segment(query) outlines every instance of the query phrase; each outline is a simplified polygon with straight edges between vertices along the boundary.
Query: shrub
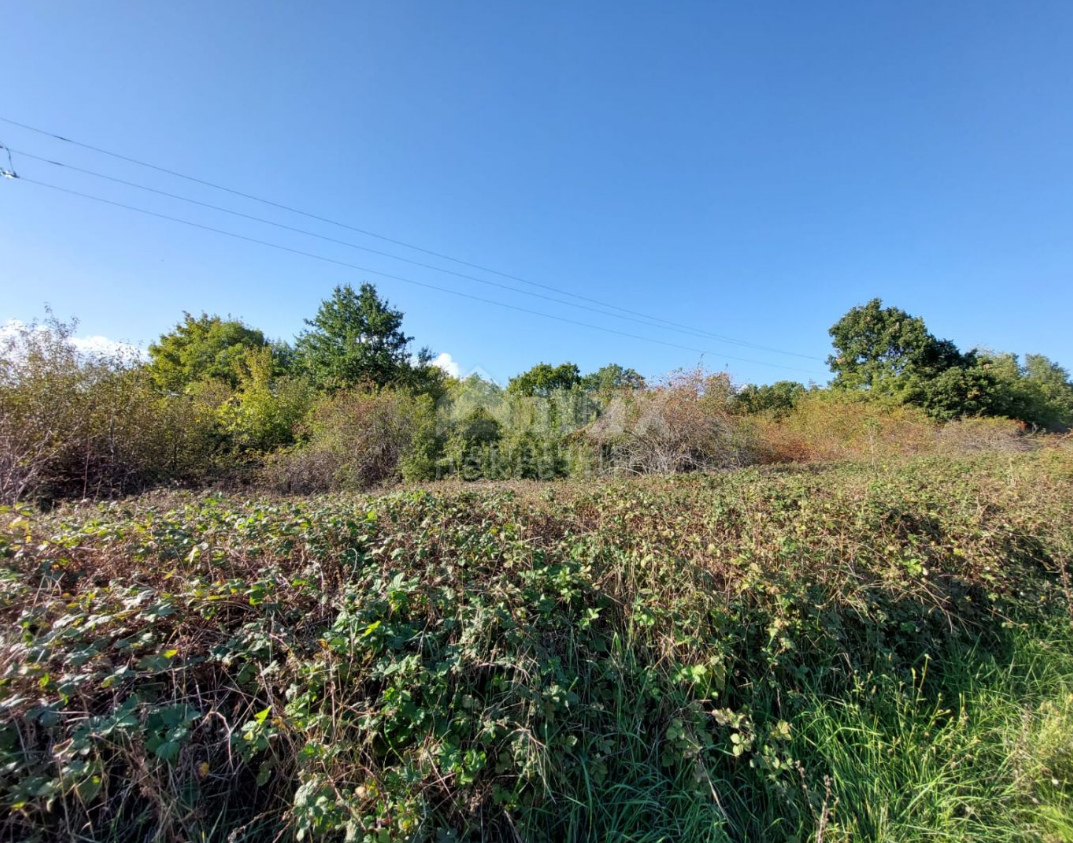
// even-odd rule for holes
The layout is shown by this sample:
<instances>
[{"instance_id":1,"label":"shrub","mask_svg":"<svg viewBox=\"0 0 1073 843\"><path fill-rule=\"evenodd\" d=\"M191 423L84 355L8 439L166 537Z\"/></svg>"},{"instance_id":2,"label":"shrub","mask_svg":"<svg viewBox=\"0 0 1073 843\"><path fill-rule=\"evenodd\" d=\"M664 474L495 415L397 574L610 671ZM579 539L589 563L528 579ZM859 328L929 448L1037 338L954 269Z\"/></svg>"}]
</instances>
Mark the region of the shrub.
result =
<instances>
[{"instance_id":1,"label":"shrub","mask_svg":"<svg viewBox=\"0 0 1073 843\"><path fill-rule=\"evenodd\" d=\"M404 466L409 466L411 476L420 472L427 458L428 438L434 419L431 399L388 391L342 391L323 399L313 410L307 427L305 444L273 455L267 462L262 476L270 485L282 491L295 493L341 489L361 490L402 479Z\"/></svg>"},{"instance_id":2,"label":"shrub","mask_svg":"<svg viewBox=\"0 0 1073 843\"><path fill-rule=\"evenodd\" d=\"M1030 450L1033 446L1031 438L1027 436L1024 423L1002 418L966 418L943 425L937 432L937 448L942 451L959 452L982 451L1003 451L1008 452Z\"/></svg>"},{"instance_id":3,"label":"shrub","mask_svg":"<svg viewBox=\"0 0 1073 843\"><path fill-rule=\"evenodd\" d=\"M927 450L933 444L936 426L920 408L900 404L894 399L872 397L866 393L835 390L811 392L799 398L792 412L779 419L756 418L751 421L759 443L759 452L764 462L798 462L816 460L878 458Z\"/></svg>"},{"instance_id":4,"label":"shrub","mask_svg":"<svg viewBox=\"0 0 1073 843\"><path fill-rule=\"evenodd\" d=\"M231 437L233 445L241 451L266 451L293 443L295 434L312 406L314 393L305 377L275 376L275 362L271 348L246 351L238 370L238 386L234 395L220 407L220 425Z\"/></svg>"},{"instance_id":5,"label":"shrub","mask_svg":"<svg viewBox=\"0 0 1073 843\"><path fill-rule=\"evenodd\" d=\"M442 453L437 465L437 476L466 479L552 479L583 473L583 461L576 458L579 451L588 451L588 444L574 440L574 433L598 416L601 404L597 397L576 386L526 394L517 390L505 391L478 378L471 377L458 385L449 398L440 404L438 423L444 439Z\"/></svg>"},{"instance_id":6,"label":"shrub","mask_svg":"<svg viewBox=\"0 0 1073 843\"><path fill-rule=\"evenodd\" d=\"M1057 449L1026 454L917 460L879 474L856 465L564 485L556 489L440 489L358 499L345 495L286 501L186 495L0 519L0 840L302 840L419 843L438 841L900 841L1060 840L1057 823L1073 808L1071 748L1073 649L1060 570L1070 547L1072 451ZM1012 635L1040 641L1032 655Z\"/></svg>"},{"instance_id":7,"label":"shrub","mask_svg":"<svg viewBox=\"0 0 1073 843\"><path fill-rule=\"evenodd\" d=\"M668 474L745 465L753 460L752 442L747 429L733 415L734 392L726 374L711 374L698 370L680 371L655 388L623 394L612 401L604 415L586 430L586 438L600 449L606 468L612 472L652 474Z\"/></svg>"},{"instance_id":8,"label":"shrub","mask_svg":"<svg viewBox=\"0 0 1073 843\"><path fill-rule=\"evenodd\" d=\"M145 367L137 357L127 354L81 355L70 340L75 323L66 324L50 316L46 323L9 327L0 350L0 501L9 503L29 498L43 503L63 497L98 497L132 492L166 480L185 479L197 474L214 448L211 417L198 410L202 405L196 398L162 395L152 387Z\"/></svg>"}]
</instances>

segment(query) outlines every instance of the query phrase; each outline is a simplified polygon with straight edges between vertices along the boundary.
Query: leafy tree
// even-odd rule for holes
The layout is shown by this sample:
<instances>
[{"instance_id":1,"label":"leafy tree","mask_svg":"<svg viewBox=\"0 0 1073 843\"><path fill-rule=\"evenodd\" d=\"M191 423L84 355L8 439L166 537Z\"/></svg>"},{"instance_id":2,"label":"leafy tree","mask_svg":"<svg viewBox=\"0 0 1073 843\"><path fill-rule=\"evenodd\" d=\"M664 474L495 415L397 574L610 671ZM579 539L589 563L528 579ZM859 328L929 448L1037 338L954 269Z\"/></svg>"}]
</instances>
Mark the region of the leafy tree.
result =
<instances>
[{"instance_id":1,"label":"leafy tree","mask_svg":"<svg viewBox=\"0 0 1073 843\"><path fill-rule=\"evenodd\" d=\"M919 404L932 418L944 421L970 416L1001 416L1017 418L1022 415L1016 393L1001 378L984 366L977 365L969 367L952 367L927 380L921 380L914 386L911 403Z\"/></svg>"},{"instance_id":2,"label":"leafy tree","mask_svg":"<svg viewBox=\"0 0 1073 843\"><path fill-rule=\"evenodd\" d=\"M1042 355L1027 355L1022 366L1016 354L984 352L971 355L972 365L947 369L930 379L917 381L908 394L909 399L925 408L934 419L946 420L968 416L999 416L1018 420L1039 428L1054 430L1064 429L1073 424L1073 387L1065 370Z\"/></svg>"},{"instance_id":3,"label":"leafy tree","mask_svg":"<svg viewBox=\"0 0 1073 843\"><path fill-rule=\"evenodd\" d=\"M529 370L511 379L508 383L507 392L517 395L547 397L556 390L570 389L581 383L580 370L576 364L567 362L554 367L546 363L540 363Z\"/></svg>"},{"instance_id":4,"label":"leafy tree","mask_svg":"<svg viewBox=\"0 0 1073 843\"><path fill-rule=\"evenodd\" d=\"M1021 421L1039 428L1054 430L1068 428L1073 422L1073 387L1065 370L1042 355L1027 355L1022 366L1016 354L975 351L963 356L964 365L950 367L926 377L918 375L907 379L905 388L898 396L901 401L922 406L932 418L944 421L971 416L1004 417Z\"/></svg>"},{"instance_id":5,"label":"leafy tree","mask_svg":"<svg viewBox=\"0 0 1073 843\"><path fill-rule=\"evenodd\" d=\"M263 348L269 345L261 331L249 327L239 320L224 319L217 315L204 314L197 318L185 312L184 319L155 343L149 346L150 361L149 368L151 380L157 388L171 392L182 392L194 382L209 379L221 380L235 387L239 376L238 367L248 350ZM282 346L279 350L282 359L284 353Z\"/></svg>"},{"instance_id":6,"label":"leafy tree","mask_svg":"<svg viewBox=\"0 0 1073 843\"><path fill-rule=\"evenodd\" d=\"M881 299L876 298L864 305L853 308L829 330L837 354L828 357L828 363L835 376L832 386L853 389L867 389L895 395L909 388L916 379L928 379L952 367L972 365L973 357L962 355L951 341L937 339L928 331L922 318L911 316L903 310L892 307L883 308Z\"/></svg>"},{"instance_id":7,"label":"leafy tree","mask_svg":"<svg viewBox=\"0 0 1073 843\"><path fill-rule=\"evenodd\" d=\"M500 424L488 411L481 407L477 407L468 413L457 425L455 433L468 445L479 444L491 444L499 441L502 435L502 429Z\"/></svg>"},{"instance_id":8,"label":"leafy tree","mask_svg":"<svg viewBox=\"0 0 1073 843\"><path fill-rule=\"evenodd\" d=\"M267 450L294 442L296 431L312 405L312 392L305 378L287 375L277 377L271 347L247 350L240 368L239 385L234 395L219 408L220 424L240 450Z\"/></svg>"},{"instance_id":9,"label":"leafy tree","mask_svg":"<svg viewBox=\"0 0 1073 843\"><path fill-rule=\"evenodd\" d=\"M805 395L807 391L802 384L792 381L780 381L769 385L746 385L737 392L736 403L739 410L747 414L752 414L764 412L776 416L783 416L792 410L801 396Z\"/></svg>"},{"instance_id":10,"label":"leafy tree","mask_svg":"<svg viewBox=\"0 0 1073 843\"><path fill-rule=\"evenodd\" d=\"M632 368L625 368L618 364L609 364L592 373L585 375L581 380L581 385L584 390L601 394L607 394L626 389L641 389L645 387L645 378Z\"/></svg>"},{"instance_id":11,"label":"leafy tree","mask_svg":"<svg viewBox=\"0 0 1073 843\"><path fill-rule=\"evenodd\" d=\"M1023 370L1024 377L1034 391L1042 400L1043 406L1036 423L1052 429L1066 429L1073 426L1073 385L1068 371L1044 355L1027 354Z\"/></svg>"},{"instance_id":12,"label":"leafy tree","mask_svg":"<svg viewBox=\"0 0 1073 843\"><path fill-rule=\"evenodd\" d=\"M403 312L391 308L386 300L380 299L373 284L363 283L358 292L348 285L336 287L331 298L323 301L315 318L305 322L310 327L297 338L296 355L299 364L317 387L330 390L365 383L380 387L400 381L410 374L411 366L407 349L412 339L402 332Z\"/></svg>"},{"instance_id":13,"label":"leafy tree","mask_svg":"<svg viewBox=\"0 0 1073 843\"><path fill-rule=\"evenodd\" d=\"M1028 354L1023 365L1015 354L982 352L977 366L993 378L996 398L989 414L1007 416L1041 428L1055 430L1067 428L1073 423L1073 387L1065 370L1045 356Z\"/></svg>"},{"instance_id":14,"label":"leafy tree","mask_svg":"<svg viewBox=\"0 0 1073 843\"><path fill-rule=\"evenodd\" d=\"M397 385L417 395L426 395L432 398L433 402L438 402L448 393L450 382L454 379L443 370L433 364L434 354L428 347L422 347L415 358L409 361L406 367L401 371Z\"/></svg>"},{"instance_id":15,"label":"leafy tree","mask_svg":"<svg viewBox=\"0 0 1073 843\"><path fill-rule=\"evenodd\" d=\"M493 381L487 380L476 372L462 379L452 379L449 385L448 394L454 405L466 409L478 406L489 407L499 404L503 399L503 388Z\"/></svg>"}]
</instances>

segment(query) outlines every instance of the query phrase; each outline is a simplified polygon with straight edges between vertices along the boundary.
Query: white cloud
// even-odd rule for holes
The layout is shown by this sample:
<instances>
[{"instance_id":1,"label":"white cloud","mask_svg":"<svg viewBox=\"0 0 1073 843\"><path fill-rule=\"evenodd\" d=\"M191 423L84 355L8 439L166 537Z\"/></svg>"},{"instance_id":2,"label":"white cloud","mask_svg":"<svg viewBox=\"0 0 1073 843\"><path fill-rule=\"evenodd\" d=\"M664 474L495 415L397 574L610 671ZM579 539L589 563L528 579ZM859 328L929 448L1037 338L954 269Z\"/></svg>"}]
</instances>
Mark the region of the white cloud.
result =
<instances>
[{"instance_id":1,"label":"white cloud","mask_svg":"<svg viewBox=\"0 0 1073 843\"><path fill-rule=\"evenodd\" d=\"M89 355L119 356L146 359L147 355L145 351L129 343L115 340L99 335L82 337L72 337L71 342L79 352Z\"/></svg>"},{"instance_id":2,"label":"white cloud","mask_svg":"<svg viewBox=\"0 0 1073 843\"><path fill-rule=\"evenodd\" d=\"M91 356L119 356L142 360L147 359L147 353L142 349L132 344L111 339L100 334L90 336L72 336L69 341L79 353ZM0 326L0 343L14 338L29 327L26 322L16 319L12 319ZM41 331L48 330L44 325L36 325L34 330Z\"/></svg>"},{"instance_id":3,"label":"white cloud","mask_svg":"<svg viewBox=\"0 0 1073 843\"><path fill-rule=\"evenodd\" d=\"M7 339L20 332L26 327L25 323L17 319L10 319L0 327L0 340Z\"/></svg>"},{"instance_id":4,"label":"white cloud","mask_svg":"<svg viewBox=\"0 0 1073 843\"><path fill-rule=\"evenodd\" d=\"M439 368L452 377L459 378L461 371L459 364L453 358L450 353L442 352L432 361L432 365Z\"/></svg>"}]
</instances>

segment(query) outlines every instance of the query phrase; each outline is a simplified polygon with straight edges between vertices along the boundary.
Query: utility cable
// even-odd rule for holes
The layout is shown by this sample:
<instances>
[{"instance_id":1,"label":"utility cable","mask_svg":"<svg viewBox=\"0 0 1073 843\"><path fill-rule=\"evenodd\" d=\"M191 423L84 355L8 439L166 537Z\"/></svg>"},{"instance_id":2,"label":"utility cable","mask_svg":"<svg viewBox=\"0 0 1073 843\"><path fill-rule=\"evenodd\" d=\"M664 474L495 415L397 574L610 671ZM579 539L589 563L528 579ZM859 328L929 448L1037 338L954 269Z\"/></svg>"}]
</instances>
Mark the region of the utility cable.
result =
<instances>
[{"instance_id":1,"label":"utility cable","mask_svg":"<svg viewBox=\"0 0 1073 843\"><path fill-rule=\"evenodd\" d=\"M525 308L361 266L329 257L225 230L63 187L18 175L15 181L30 184L176 223L274 249L393 280L508 309L591 329L665 346L751 364L799 372L812 375L813 371L723 354L605 327Z\"/></svg>"},{"instance_id":2,"label":"utility cable","mask_svg":"<svg viewBox=\"0 0 1073 843\"><path fill-rule=\"evenodd\" d=\"M596 299L471 262L329 218L206 180L105 149L1 116L1 122L94 152L263 204L352 231L474 269L528 285L537 287L638 317L660 322L673 327L697 333L700 329ZM707 332L701 332L712 338L735 345L823 362L821 358Z\"/></svg>"},{"instance_id":3,"label":"utility cable","mask_svg":"<svg viewBox=\"0 0 1073 843\"><path fill-rule=\"evenodd\" d=\"M659 329L688 334L700 337L707 337L732 344L741 344L698 329L673 328L651 321L601 310L587 305L569 301L429 264L300 228L166 191L23 151L0 143L0 148L27 158L111 182L248 220L395 260L415 266L520 294L595 313L600 315L640 324ZM789 352L784 352L809 359L820 359Z\"/></svg>"}]
</instances>

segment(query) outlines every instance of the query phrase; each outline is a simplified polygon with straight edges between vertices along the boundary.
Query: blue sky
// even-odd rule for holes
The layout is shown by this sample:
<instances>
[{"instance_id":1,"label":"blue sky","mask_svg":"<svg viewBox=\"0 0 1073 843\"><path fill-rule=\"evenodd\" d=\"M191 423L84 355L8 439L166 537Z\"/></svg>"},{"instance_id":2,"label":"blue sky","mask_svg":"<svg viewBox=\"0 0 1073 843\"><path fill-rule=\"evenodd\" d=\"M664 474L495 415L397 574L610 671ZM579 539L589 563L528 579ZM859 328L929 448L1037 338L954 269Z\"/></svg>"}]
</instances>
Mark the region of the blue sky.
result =
<instances>
[{"instance_id":1,"label":"blue sky","mask_svg":"<svg viewBox=\"0 0 1073 843\"><path fill-rule=\"evenodd\" d=\"M670 347L499 308L16 182L0 181L0 321L38 317L47 301L60 316L79 316L80 332L147 344L188 310L235 315L275 336L290 339L335 284L370 280L403 312L415 341L502 380L536 362L572 360L588 371L613 360L653 375L702 360L745 381L826 379L827 327L850 307L876 296L924 317L932 331L961 345L1046 354L1073 367L1073 5L1067 2L495 3L100 2L5 5L1 116L514 275L717 334L806 356L795 357L616 320L280 230L14 156L21 175L420 281L690 348ZM0 141L16 149L466 273L466 268L137 167L0 123Z\"/></svg>"}]
</instances>

